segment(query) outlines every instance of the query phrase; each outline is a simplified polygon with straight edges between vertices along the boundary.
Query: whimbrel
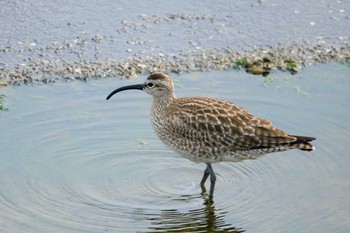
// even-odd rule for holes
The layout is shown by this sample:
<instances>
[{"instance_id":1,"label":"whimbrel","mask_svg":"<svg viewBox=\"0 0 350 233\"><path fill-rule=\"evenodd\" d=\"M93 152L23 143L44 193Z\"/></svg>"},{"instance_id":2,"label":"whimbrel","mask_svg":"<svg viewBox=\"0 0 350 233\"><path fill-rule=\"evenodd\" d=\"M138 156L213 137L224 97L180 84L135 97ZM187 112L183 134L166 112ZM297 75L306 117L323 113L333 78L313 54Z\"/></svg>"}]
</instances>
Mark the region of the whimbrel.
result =
<instances>
[{"instance_id":1,"label":"whimbrel","mask_svg":"<svg viewBox=\"0 0 350 233\"><path fill-rule=\"evenodd\" d=\"M216 178L211 164L216 162L227 161L235 162L247 159L254 159L262 155L273 152L284 151L291 149L298 149L306 151L312 151L315 147L308 142L315 140L313 137L291 135L275 127L267 120L254 116L246 110L235 104L226 100L206 97L194 97L176 98L174 94L174 86L172 80L168 75L161 73L156 73L150 75L143 84L132 85L119 88L115 90L108 95L107 100L117 93L122 91L135 89L144 91L154 97L151 112L151 120L154 130L161 140L173 150L189 160L196 162L202 162L207 164L203 177L200 183L201 187L205 190L204 185L210 175L210 181L209 200L213 201L213 196Z\"/></svg>"}]
</instances>

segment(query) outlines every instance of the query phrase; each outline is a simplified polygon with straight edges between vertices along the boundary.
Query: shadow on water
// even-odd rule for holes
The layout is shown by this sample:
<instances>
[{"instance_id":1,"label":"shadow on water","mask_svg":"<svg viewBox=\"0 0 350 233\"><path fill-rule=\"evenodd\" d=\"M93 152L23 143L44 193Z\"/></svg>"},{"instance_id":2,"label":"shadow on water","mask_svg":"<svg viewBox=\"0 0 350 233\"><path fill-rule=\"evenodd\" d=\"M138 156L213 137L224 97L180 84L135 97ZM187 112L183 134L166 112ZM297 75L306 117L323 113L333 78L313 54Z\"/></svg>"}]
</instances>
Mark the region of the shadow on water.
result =
<instances>
[{"instance_id":1,"label":"shadow on water","mask_svg":"<svg viewBox=\"0 0 350 233\"><path fill-rule=\"evenodd\" d=\"M151 224L148 233L163 232L195 232L230 233L240 233L246 231L235 227L230 224L225 223L225 213L221 210L216 210L215 205L207 202L205 202L202 208L191 210L187 212L183 213L176 209L172 210L162 210L158 216L152 216L147 219Z\"/></svg>"}]
</instances>

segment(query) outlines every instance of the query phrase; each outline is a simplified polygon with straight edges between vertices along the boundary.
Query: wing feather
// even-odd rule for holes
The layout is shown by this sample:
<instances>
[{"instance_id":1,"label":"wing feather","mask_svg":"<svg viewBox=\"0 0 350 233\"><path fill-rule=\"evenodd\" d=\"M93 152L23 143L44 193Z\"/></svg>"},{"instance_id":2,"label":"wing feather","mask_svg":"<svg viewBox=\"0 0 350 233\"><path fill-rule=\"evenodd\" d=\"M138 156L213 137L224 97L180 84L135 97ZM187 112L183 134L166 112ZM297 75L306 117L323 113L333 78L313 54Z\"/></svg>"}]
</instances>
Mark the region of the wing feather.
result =
<instances>
[{"instance_id":1,"label":"wing feather","mask_svg":"<svg viewBox=\"0 0 350 233\"><path fill-rule=\"evenodd\" d=\"M275 147L284 144L289 144L297 139L276 128L268 121L254 116L242 108L228 101L224 100L202 97L192 97L190 98L180 98L169 105L163 120L167 121L172 134L180 137L184 137L191 143L199 146L222 147L227 147L226 149L232 151L245 150L262 147Z\"/></svg>"}]
</instances>

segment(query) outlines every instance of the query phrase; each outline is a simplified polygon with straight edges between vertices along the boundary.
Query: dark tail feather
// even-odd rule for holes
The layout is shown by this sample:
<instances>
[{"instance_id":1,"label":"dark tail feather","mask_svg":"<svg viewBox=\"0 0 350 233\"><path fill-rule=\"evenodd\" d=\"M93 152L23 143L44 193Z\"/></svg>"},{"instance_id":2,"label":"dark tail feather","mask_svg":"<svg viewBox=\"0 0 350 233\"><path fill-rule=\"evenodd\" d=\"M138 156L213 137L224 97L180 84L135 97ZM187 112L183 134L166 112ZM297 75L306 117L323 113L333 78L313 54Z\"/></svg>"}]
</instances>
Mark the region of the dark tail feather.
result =
<instances>
[{"instance_id":1,"label":"dark tail feather","mask_svg":"<svg viewBox=\"0 0 350 233\"><path fill-rule=\"evenodd\" d=\"M312 151L316 148L310 143L309 142L314 140L317 138L312 137L302 136L288 135L296 138L296 141L295 141L290 144L291 148L295 148L306 151Z\"/></svg>"}]
</instances>

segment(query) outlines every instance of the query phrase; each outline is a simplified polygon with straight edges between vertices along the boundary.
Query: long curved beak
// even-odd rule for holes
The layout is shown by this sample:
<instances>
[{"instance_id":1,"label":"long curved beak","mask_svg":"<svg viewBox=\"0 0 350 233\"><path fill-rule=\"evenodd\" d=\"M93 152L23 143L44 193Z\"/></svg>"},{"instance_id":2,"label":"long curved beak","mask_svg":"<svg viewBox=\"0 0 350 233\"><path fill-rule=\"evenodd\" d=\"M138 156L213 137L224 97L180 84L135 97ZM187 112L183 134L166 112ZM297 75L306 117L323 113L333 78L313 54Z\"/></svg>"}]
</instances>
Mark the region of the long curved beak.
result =
<instances>
[{"instance_id":1,"label":"long curved beak","mask_svg":"<svg viewBox=\"0 0 350 233\"><path fill-rule=\"evenodd\" d=\"M113 95L119 92L127 90L133 90L131 89L138 90L143 90L143 89L145 85L143 84L135 84L137 85L132 85L121 87L113 91L107 96L106 100L110 99Z\"/></svg>"}]
</instances>

